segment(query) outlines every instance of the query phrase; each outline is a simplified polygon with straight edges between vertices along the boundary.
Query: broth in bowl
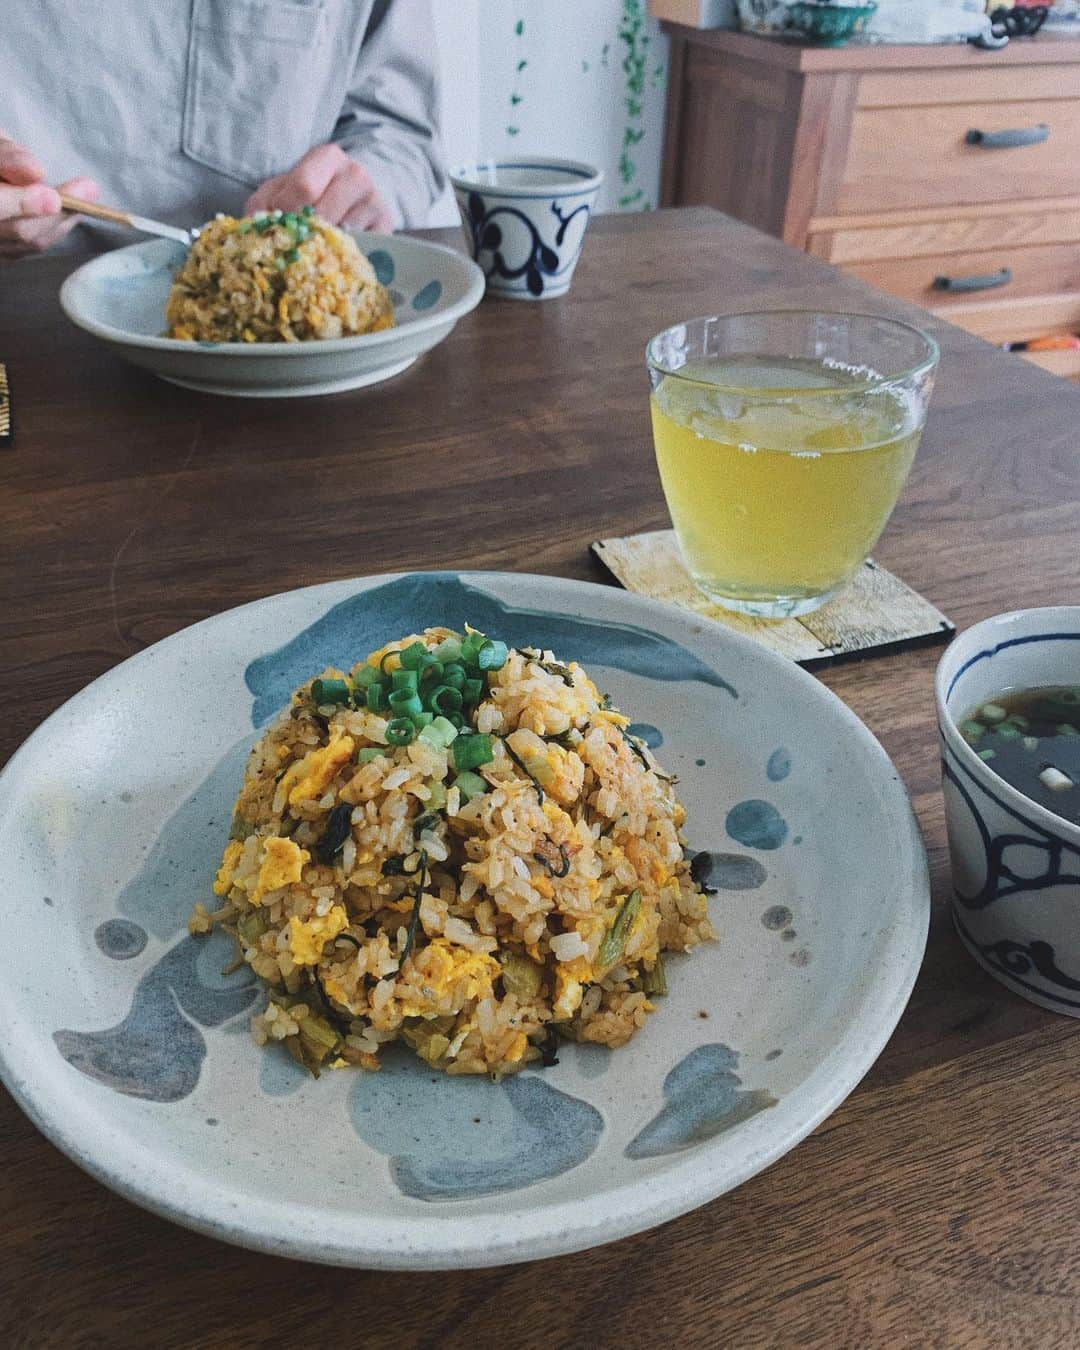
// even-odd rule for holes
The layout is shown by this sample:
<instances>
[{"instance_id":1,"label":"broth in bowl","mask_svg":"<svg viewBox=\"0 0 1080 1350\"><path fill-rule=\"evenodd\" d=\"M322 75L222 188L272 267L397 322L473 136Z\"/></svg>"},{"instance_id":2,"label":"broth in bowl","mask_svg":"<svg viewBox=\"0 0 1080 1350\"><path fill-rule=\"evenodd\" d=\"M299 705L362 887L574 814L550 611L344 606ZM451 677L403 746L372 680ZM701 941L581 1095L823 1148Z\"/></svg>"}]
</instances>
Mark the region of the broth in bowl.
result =
<instances>
[{"instance_id":1,"label":"broth in bowl","mask_svg":"<svg viewBox=\"0 0 1080 1350\"><path fill-rule=\"evenodd\" d=\"M1080 684L1011 690L974 707L960 723L960 733L997 775L1037 804L1074 824L1080 824Z\"/></svg>"}]
</instances>

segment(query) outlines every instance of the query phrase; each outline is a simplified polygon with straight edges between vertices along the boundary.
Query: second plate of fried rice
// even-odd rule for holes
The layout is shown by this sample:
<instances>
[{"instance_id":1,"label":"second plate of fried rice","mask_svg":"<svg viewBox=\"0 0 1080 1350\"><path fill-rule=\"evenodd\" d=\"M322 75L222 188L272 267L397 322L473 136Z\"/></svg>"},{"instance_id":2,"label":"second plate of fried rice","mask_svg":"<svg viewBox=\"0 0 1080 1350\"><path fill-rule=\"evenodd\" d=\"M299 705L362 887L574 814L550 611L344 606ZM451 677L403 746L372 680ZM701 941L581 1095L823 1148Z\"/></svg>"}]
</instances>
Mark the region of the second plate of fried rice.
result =
<instances>
[{"instance_id":1,"label":"second plate of fried rice","mask_svg":"<svg viewBox=\"0 0 1080 1350\"><path fill-rule=\"evenodd\" d=\"M356 231L345 234L298 214L295 223L271 220L264 232L253 221L225 218L211 223L191 252L171 240L153 239L104 253L79 267L64 281L60 305L73 322L107 344L123 358L181 386L238 397L298 397L355 389L392 378L445 338L484 295L484 275L472 260L453 249L404 235L385 236Z\"/></svg>"},{"instance_id":2,"label":"second plate of fried rice","mask_svg":"<svg viewBox=\"0 0 1080 1350\"><path fill-rule=\"evenodd\" d=\"M798 667L697 616L608 587L512 573L423 573L342 581L260 600L187 629L130 658L75 696L36 731L0 774L0 837L10 895L0 965L0 1075L15 1099L56 1145L105 1184L181 1224L263 1251L343 1265L409 1269L486 1266L571 1252L658 1224L731 1189L795 1146L860 1080L897 1024L921 961L930 910L925 858L901 779L872 735L827 689Z\"/></svg>"}]
</instances>

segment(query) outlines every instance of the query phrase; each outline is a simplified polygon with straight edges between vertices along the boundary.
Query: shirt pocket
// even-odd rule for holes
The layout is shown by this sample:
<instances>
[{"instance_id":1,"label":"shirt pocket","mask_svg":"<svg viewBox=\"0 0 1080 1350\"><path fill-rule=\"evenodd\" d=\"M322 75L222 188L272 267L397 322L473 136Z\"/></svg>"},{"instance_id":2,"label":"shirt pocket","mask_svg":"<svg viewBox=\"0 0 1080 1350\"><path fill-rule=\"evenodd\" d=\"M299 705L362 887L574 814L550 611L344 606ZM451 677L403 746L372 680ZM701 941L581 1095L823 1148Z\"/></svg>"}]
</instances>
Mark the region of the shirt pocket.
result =
<instances>
[{"instance_id":1,"label":"shirt pocket","mask_svg":"<svg viewBox=\"0 0 1080 1350\"><path fill-rule=\"evenodd\" d=\"M333 127L322 126L319 112L329 73L330 47L324 0L307 4L281 0L194 0L190 35L181 146L187 157L251 186L289 169L314 145L326 140Z\"/></svg>"}]
</instances>

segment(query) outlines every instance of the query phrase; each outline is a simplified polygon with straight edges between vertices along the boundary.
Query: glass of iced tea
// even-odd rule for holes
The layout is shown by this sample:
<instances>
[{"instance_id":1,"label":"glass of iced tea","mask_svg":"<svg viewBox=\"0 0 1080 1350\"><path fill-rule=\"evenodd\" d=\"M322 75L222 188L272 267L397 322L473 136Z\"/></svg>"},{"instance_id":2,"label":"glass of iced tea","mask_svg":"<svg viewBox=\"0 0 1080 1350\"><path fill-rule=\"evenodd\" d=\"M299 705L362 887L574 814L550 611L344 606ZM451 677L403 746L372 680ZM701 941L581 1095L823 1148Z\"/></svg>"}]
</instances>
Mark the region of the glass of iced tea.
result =
<instances>
[{"instance_id":1,"label":"glass of iced tea","mask_svg":"<svg viewBox=\"0 0 1080 1350\"><path fill-rule=\"evenodd\" d=\"M779 618L807 613L834 597L866 558L883 531L910 470L923 430L939 354L935 341L912 326L876 316L804 311L772 311L691 319L659 333L647 346L653 432L660 476L680 547L695 584L719 605L760 617Z\"/></svg>"}]
</instances>

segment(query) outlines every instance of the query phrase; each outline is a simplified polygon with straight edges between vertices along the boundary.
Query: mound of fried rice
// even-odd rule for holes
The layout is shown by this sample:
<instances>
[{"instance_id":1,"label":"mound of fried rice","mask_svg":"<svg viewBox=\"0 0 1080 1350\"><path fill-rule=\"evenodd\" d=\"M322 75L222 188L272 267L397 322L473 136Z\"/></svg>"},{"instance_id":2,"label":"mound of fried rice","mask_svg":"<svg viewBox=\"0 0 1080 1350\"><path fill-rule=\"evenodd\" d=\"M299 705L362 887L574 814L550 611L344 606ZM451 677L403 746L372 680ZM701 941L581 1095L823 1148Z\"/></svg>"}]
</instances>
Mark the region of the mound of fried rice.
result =
<instances>
[{"instance_id":1,"label":"mound of fried rice","mask_svg":"<svg viewBox=\"0 0 1080 1350\"><path fill-rule=\"evenodd\" d=\"M166 305L167 335L174 338L214 342L294 342L364 334L391 327L395 322L390 297L354 239L306 209L304 213L268 213L242 218L219 216L208 224L195 241L172 286Z\"/></svg>"},{"instance_id":2,"label":"mound of fried rice","mask_svg":"<svg viewBox=\"0 0 1080 1350\"><path fill-rule=\"evenodd\" d=\"M511 649L502 668L490 672L458 736L488 734L493 758L479 769L468 801L455 783L454 750L419 738L397 748L387 743L388 720L365 707L360 673L324 672L359 693L347 703L316 705L309 681L252 750L214 890L223 903L213 914L199 904L188 926L195 935L220 926L235 936L241 958L268 986L269 1002L251 1023L257 1043L279 1041L316 1075L322 1066L377 1069L382 1046L401 1039L427 1063L451 1074L489 1074L494 1080L536 1061L553 1063L559 1036L618 1048L634 1036L666 988L661 952L685 952L712 935L704 894L692 878L680 831L685 815L669 778L580 666L535 649ZM402 650L420 641L430 651L461 635L436 627L389 644L366 659L392 677ZM328 844L334 813L348 824Z\"/></svg>"}]
</instances>

